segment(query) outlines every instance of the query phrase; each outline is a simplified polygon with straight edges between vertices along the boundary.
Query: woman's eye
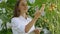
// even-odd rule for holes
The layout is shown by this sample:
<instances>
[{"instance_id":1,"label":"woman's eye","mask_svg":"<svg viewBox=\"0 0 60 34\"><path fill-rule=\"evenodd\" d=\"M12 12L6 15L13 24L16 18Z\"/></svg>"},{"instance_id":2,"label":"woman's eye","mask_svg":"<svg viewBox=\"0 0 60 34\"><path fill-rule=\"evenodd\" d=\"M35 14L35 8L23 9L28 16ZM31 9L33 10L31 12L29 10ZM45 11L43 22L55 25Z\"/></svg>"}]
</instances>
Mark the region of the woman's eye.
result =
<instances>
[{"instance_id":1,"label":"woman's eye","mask_svg":"<svg viewBox=\"0 0 60 34\"><path fill-rule=\"evenodd\" d=\"M27 4L22 4L22 6L27 6Z\"/></svg>"}]
</instances>

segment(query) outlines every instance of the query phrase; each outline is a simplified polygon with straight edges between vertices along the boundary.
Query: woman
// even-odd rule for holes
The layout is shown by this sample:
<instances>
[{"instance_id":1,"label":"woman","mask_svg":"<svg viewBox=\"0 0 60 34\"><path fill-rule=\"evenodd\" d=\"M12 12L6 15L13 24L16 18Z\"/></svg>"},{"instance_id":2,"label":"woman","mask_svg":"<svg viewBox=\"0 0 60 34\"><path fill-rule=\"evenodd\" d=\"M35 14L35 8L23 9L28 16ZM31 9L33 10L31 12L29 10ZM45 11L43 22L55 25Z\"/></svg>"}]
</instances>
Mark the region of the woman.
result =
<instances>
[{"instance_id":1,"label":"woman","mask_svg":"<svg viewBox=\"0 0 60 34\"><path fill-rule=\"evenodd\" d=\"M36 30L34 24L35 24L40 15L40 12L38 10L35 14L35 17L33 19L27 16L28 6L27 8L28 4L27 6L27 0L19 0L16 5L15 8L14 13L14 17L11 19L12 29L13 34L29 34L31 32L35 32L35 34L40 34L39 30L37 28ZM44 10L43 6L40 11Z\"/></svg>"}]
</instances>

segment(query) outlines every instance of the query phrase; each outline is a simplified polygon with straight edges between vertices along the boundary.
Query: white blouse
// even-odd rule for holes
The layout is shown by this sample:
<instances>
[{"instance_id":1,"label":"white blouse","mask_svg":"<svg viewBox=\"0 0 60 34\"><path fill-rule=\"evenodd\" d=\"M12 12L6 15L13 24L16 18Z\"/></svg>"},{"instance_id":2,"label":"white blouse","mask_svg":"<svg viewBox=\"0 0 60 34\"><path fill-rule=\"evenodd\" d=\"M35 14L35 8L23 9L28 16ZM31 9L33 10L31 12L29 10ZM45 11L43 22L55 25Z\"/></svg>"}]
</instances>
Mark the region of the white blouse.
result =
<instances>
[{"instance_id":1,"label":"white blouse","mask_svg":"<svg viewBox=\"0 0 60 34\"><path fill-rule=\"evenodd\" d=\"M34 30L35 30L34 24L33 26L32 26L28 33L25 33L25 26L33 19L29 18L26 19L22 16L18 16L20 17L15 17L11 19L12 29L13 34L28 34Z\"/></svg>"}]
</instances>

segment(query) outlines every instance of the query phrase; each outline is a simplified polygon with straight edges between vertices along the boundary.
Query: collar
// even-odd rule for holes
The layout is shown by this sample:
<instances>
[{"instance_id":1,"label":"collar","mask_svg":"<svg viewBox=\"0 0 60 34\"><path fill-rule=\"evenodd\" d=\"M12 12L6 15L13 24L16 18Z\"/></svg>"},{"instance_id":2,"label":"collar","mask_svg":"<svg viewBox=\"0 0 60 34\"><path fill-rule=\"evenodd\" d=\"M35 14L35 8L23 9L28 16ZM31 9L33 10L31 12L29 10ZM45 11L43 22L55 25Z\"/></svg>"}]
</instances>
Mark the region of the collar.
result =
<instances>
[{"instance_id":1,"label":"collar","mask_svg":"<svg viewBox=\"0 0 60 34\"><path fill-rule=\"evenodd\" d=\"M22 19L28 20L26 19L22 16L20 14L19 18ZM27 18L28 18L28 17L27 16Z\"/></svg>"}]
</instances>

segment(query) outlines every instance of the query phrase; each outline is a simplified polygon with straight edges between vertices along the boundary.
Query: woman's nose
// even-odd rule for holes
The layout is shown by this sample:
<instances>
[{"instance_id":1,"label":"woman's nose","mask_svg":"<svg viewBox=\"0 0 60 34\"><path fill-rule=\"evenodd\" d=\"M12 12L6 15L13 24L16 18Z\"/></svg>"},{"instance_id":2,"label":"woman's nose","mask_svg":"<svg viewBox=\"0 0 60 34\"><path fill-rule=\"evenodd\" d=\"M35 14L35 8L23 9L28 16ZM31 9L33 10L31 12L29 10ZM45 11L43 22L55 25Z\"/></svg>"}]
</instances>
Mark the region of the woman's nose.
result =
<instances>
[{"instance_id":1,"label":"woman's nose","mask_svg":"<svg viewBox=\"0 0 60 34\"><path fill-rule=\"evenodd\" d=\"M26 7L25 5L25 9L28 9L27 5Z\"/></svg>"}]
</instances>

